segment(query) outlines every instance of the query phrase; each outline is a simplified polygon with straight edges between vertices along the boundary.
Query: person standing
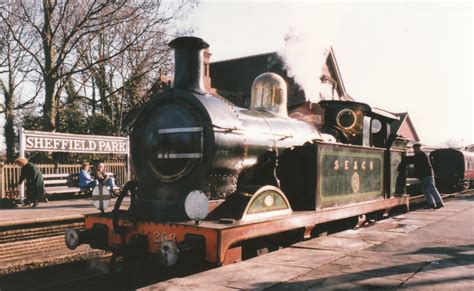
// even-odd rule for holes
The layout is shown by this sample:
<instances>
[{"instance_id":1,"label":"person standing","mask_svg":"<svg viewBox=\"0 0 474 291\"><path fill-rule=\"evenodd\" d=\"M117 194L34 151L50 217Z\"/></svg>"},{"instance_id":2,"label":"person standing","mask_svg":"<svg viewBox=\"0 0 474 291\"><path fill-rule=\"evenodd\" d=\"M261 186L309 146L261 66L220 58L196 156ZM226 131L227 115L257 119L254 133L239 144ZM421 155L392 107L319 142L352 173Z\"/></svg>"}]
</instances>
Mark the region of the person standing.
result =
<instances>
[{"instance_id":1,"label":"person standing","mask_svg":"<svg viewBox=\"0 0 474 291\"><path fill-rule=\"evenodd\" d=\"M435 185L433 177L433 172L432 167L427 154L421 150L421 144L415 143L413 147L415 155L407 158L407 164L414 164L416 177L421 180L423 193L427 201L427 206L424 208L429 208L438 209L444 207L444 203Z\"/></svg>"},{"instance_id":2,"label":"person standing","mask_svg":"<svg viewBox=\"0 0 474 291\"><path fill-rule=\"evenodd\" d=\"M402 159L400 163L397 168L397 172L398 172L396 179L395 190L395 194L401 195L406 193L406 176L407 172L406 165L405 157L402 157Z\"/></svg>"},{"instance_id":3,"label":"person standing","mask_svg":"<svg viewBox=\"0 0 474 291\"><path fill-rule=\"evenodd\" d=\"M23 205L28 206L33 203L32 207L36 207L38 204L38 199L45 195L43 175L42 174L35 165L31 163L25 158L20 157L15 160L16 164L21 167L21 171L20 178L17 185L21 185L26 180L26 199Z\"/></svg>"}]
</instances>

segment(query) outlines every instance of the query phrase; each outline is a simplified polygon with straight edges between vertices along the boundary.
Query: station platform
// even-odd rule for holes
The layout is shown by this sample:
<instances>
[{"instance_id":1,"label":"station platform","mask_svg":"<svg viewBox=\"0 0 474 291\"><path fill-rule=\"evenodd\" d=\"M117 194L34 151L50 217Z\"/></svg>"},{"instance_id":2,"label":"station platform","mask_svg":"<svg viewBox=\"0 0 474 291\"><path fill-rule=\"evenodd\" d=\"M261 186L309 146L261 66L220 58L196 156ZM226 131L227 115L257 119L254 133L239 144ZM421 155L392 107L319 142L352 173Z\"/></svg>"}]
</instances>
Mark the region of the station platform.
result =
<instances>
[{"instance_id":1,"label":"station platform","mask_svg":"<svg viewBox=\"0 0 474 291\"><path fill-rule=\"evenodd\" d=\"M471 192L445 202L446 206L440 209L421 209L380 221L372 225L354 230L348 230L331 235L297 243L288 248L267 254L242 262L214 269L183 278L177 278L152 285L139 290L253 290L257 289L276 290L306 290L310 289L339 290L353 289L362 290L406 289L421 290L474 290L474 193Z\"/></svg>"},{"instance_id":2,"label":"station platform","mask_svg":"<svg viewBox=\"0 0 474 291\"><path fill-rule=\"evenodd\" d=\"M80 229L84 227L84 215L99 212L93 205L91 199L74 199L41 203L36 207L21 206L11 209L0 209L0 276L7 274L59 264L67 262L80 261L107 255L104 251L95 250L86 245L81 246L71 252L64 243L65 230L69 228ZM122 204L123 209L128 208L130 199L126 198ZM107 211L112 211L116 199L112 199Z\"/></svg>"},{"instance_id":3,"label":"station platform","mask_svg":"<svg viewBox=\"0 0 474 291\"><path fill-rule=\"evenodd\" d=\"M0 209L0 227L13 226L17 225L50 222L63 220L82 219L85 214L98 213L99 211L94 207L90 198L85 198L83 199L75 199L52 201L45 203L40 202L38 206L33 208L29 206L17 206L16 208L8 209ZM126 197L123 202L121 208L128 208L129 202L129 197ZM115 199L112 199L107 210L105 211L110 211L114 208Z\"/></svg>"}]
</instances>

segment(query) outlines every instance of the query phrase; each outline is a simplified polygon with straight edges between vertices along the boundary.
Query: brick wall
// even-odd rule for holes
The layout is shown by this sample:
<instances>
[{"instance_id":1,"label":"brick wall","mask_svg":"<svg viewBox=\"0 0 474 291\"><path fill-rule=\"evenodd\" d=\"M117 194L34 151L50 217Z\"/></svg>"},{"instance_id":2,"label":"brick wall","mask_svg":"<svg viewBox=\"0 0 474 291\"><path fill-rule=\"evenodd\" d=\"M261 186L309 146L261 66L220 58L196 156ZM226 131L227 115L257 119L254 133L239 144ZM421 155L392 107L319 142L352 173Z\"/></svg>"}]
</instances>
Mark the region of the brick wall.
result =
<instances>
[{"instance_id":1,"label":"brick wall","mask_svg":"<svg viewBox=\"0 0 474 291\"><path fill-rule=\"evenodd\" d=\"M74 261L81 260L106 254L106 252L92 249L86 245L79 246L76 250L72 251L67 248L64 241L64 234L67 228L83 229L85 223L81 220L66 221L43 223L24 225L17 225L5 227L0 227L0 275L15 272L57 264Z\"/></svg>"}]
</instances>

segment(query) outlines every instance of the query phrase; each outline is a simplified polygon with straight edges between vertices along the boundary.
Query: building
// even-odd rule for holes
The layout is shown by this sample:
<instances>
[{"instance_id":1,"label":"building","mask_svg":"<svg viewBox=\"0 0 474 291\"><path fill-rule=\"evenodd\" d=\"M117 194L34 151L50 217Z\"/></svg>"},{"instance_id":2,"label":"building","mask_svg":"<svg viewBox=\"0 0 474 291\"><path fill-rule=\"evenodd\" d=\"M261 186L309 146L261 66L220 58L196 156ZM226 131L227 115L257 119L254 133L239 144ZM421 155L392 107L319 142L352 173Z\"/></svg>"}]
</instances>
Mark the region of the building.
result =
<instances>
[{"instance_id":1,"label":"building","mask_svg":"<svg viewBox=\"0 0 474 291\"><path fill-rule=\"evenodd\" d=\"M324 116L324 111L316 104L308 101L303 90L287 72L283 59L275 52L266 53L228 60L210 63L210 77L213 91L229 100L238 106L248 108L250 105L251 86L255 78L261 74L267 72L272 72L282 76L287 83L288 87L288 111L290 115L295 118L303 117L312 123L319 127L322 123ZM325 61L320 72L315 71L315 82L321 82L322 86L324 92L320 92L320 99L353 100L347 93L342 78L335 56L333 49L331 48L325 52ZM209 61L209 57L204 59Z\"/></svg>"},{"instance_id":2,"label":"building","mask_svg":"<svg viewBox=\"0 0 474 291\"><path fill-rule=\"evenodd\" d=\"M224 97L240 107L244 107L248 108L250 105L250 95L252 83L256 77L265 72L273 72L283 77L287 83L288 87L288 104L294 104L305 100L304 93L292 78L288 77L281 58L277 53L268 53L210 63L210 73L212 88L214 88L218 94Z\"/></svg>"},{"instance_id":3,"label":"building","mask_svg":"<svg viewBox=\"0 0 474 291\"><path fill-rule=\"evenodd\" d=\"M261 74L267 72L273 72L283 77L287 83L288 87L288 107L290 111L306 101L305 93L292 77L289 77L283 59L275 52L266 53L228 60L210 63L210 73L212 88L214 88L218 94L228 99L240 107L248 107L250 104L250 93L252 84L255 78ZM333 49L331 47L325 54L326 61L320 73L315 75L315 82L319 81L327 87L327 94L322 98L344 99L353 100L347 94L335 57Z\"/></svg>"},{"instance_id":4,"label":"building","mask_svg":"<svg viewBox=\"0 0 474 291\"><path fill-rule=\"evenodd\" d=\"M419 137L411 120L407 111L402 113L395 113L393 114L397 115L400 119L397 121L392 122L391 127L391 133L394 133L403 138L409 141L410 144L416 143L420 141Z\"/></svg>"},{"instance_id":5,"label":"building","mask_svg":"<svg viewBox=\"0 0 474 291\"><path fill-rule=\"evenodd\" d=\"M252 83L256 77L265 72L272 72L278 74L284 78L288 86L288 112L291 117L307 121L320 128L324 119L324 110L317 104L308 101L303 90L287 72L283 59L275 52L266 53L238 58L210 63L210 53L206 50L204 56L205 69L204 76L206 87L211 93L216 93L224 97L240 107L249 107ZM315 70L315 82L320 81L321 85L320 99L348 100L353 101L355 100L347 93L334 51L332 47L325 52L325 60L320 71ZM391 133L398 134L400 140L406 140L410 143L419 142L419 138L414 126L407 112L394 114L401 118L391 124ZM210 67L210 75L208 69Z\"/></svg>"}]
</instances>

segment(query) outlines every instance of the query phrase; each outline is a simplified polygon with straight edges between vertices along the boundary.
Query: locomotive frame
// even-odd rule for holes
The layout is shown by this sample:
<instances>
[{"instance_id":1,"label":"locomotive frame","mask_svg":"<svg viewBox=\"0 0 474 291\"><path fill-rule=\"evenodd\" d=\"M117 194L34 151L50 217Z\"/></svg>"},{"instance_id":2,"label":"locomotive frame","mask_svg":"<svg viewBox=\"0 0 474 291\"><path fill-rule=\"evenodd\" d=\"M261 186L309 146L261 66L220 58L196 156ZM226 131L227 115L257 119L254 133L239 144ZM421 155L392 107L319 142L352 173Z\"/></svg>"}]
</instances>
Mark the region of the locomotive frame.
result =
<instances>
[{"instance_id":1,"label":"locomotive frame","mask_svg":"<svg viewBox=\"0 0 474 291\"><path fill-rule=\"evenodd\" d=\"M359 146L335 144L316 142L314 148L322 147L339 153L341 148L348 150L353 155L362 157L368 153L374 153L381 157L380 188L376 195L356 204L342 196L335 200L341 203L324 206L322 187L318 187L314 194L315 200L314 210L296 210L286 214L246 221L242 220L228 221L202 220L197 225L195 221L180 222L134 221L124 213L118 221L119 228L126 230L124 235L115 230L112 214L95 214L87 215L85 219L85 229L90 231L86 237L95 238L89 241L92 247L103 249L129 257L138 252L158 255L166 266L175 263L167 261L166 249L163 249L163 242L172 241L178 246L180 250L201 252L205 261L219 266L240 261L242 257L242 243L253 239L294 230L303 230L303 239L309 239L313 230L317 225L337 220L362 216L370 213L381 212L388 213L391 209L402 207L405 212L409 210L409 195L394 196L393 185L385 174L397 163L391 166L387 158L387 150L375 148L369 149ZM317 179L318 183L323 179L322 175L318 175ZM322 168L322 164L318 161L318 169ZM394 152L401 155L402 151ZM345 159L343 155L338 157Z\"/></svg>"},{"instance_id":2,"label":"locomotive frame","mask_svg":"<svg viewBox=\"0 0 474 291\"><path fill-rule=\"evenodd\" d=\"M198 226L193 222L168 223L152 222L139 222L135 224L125 218L119 221L120 226L134 228L133 232L128 233L125 239L111 231L107 233L108 246L96 244L92 246L116 252L118 247L130 242L132 238L138 234L146 236L149 243L147 252L151 254L160 254L161 243L170 240L176 241L178 245L185 242L186 235L193 235L200 236L202 241L205 261L219 266L242 261L242 248L240 243L256 238L263 237L292 230L304 229L304 239L310 239L312 230L316 225L333 221L362 215L378 211L388 211L393 208L401 206L409 207L409 196L404 196L357 204L348 205L343 207L316 211L296 211L286 216L273 218L269 220L238 222L231 224L223 224L216 221L202 221ZM107 226L109 230L113 229L112 219L98 214L88 215L85 221L85 229L93 229L98 224ZM96 233L97 236L103 236L103 233Z\"/></svg>"}]
</instances>

